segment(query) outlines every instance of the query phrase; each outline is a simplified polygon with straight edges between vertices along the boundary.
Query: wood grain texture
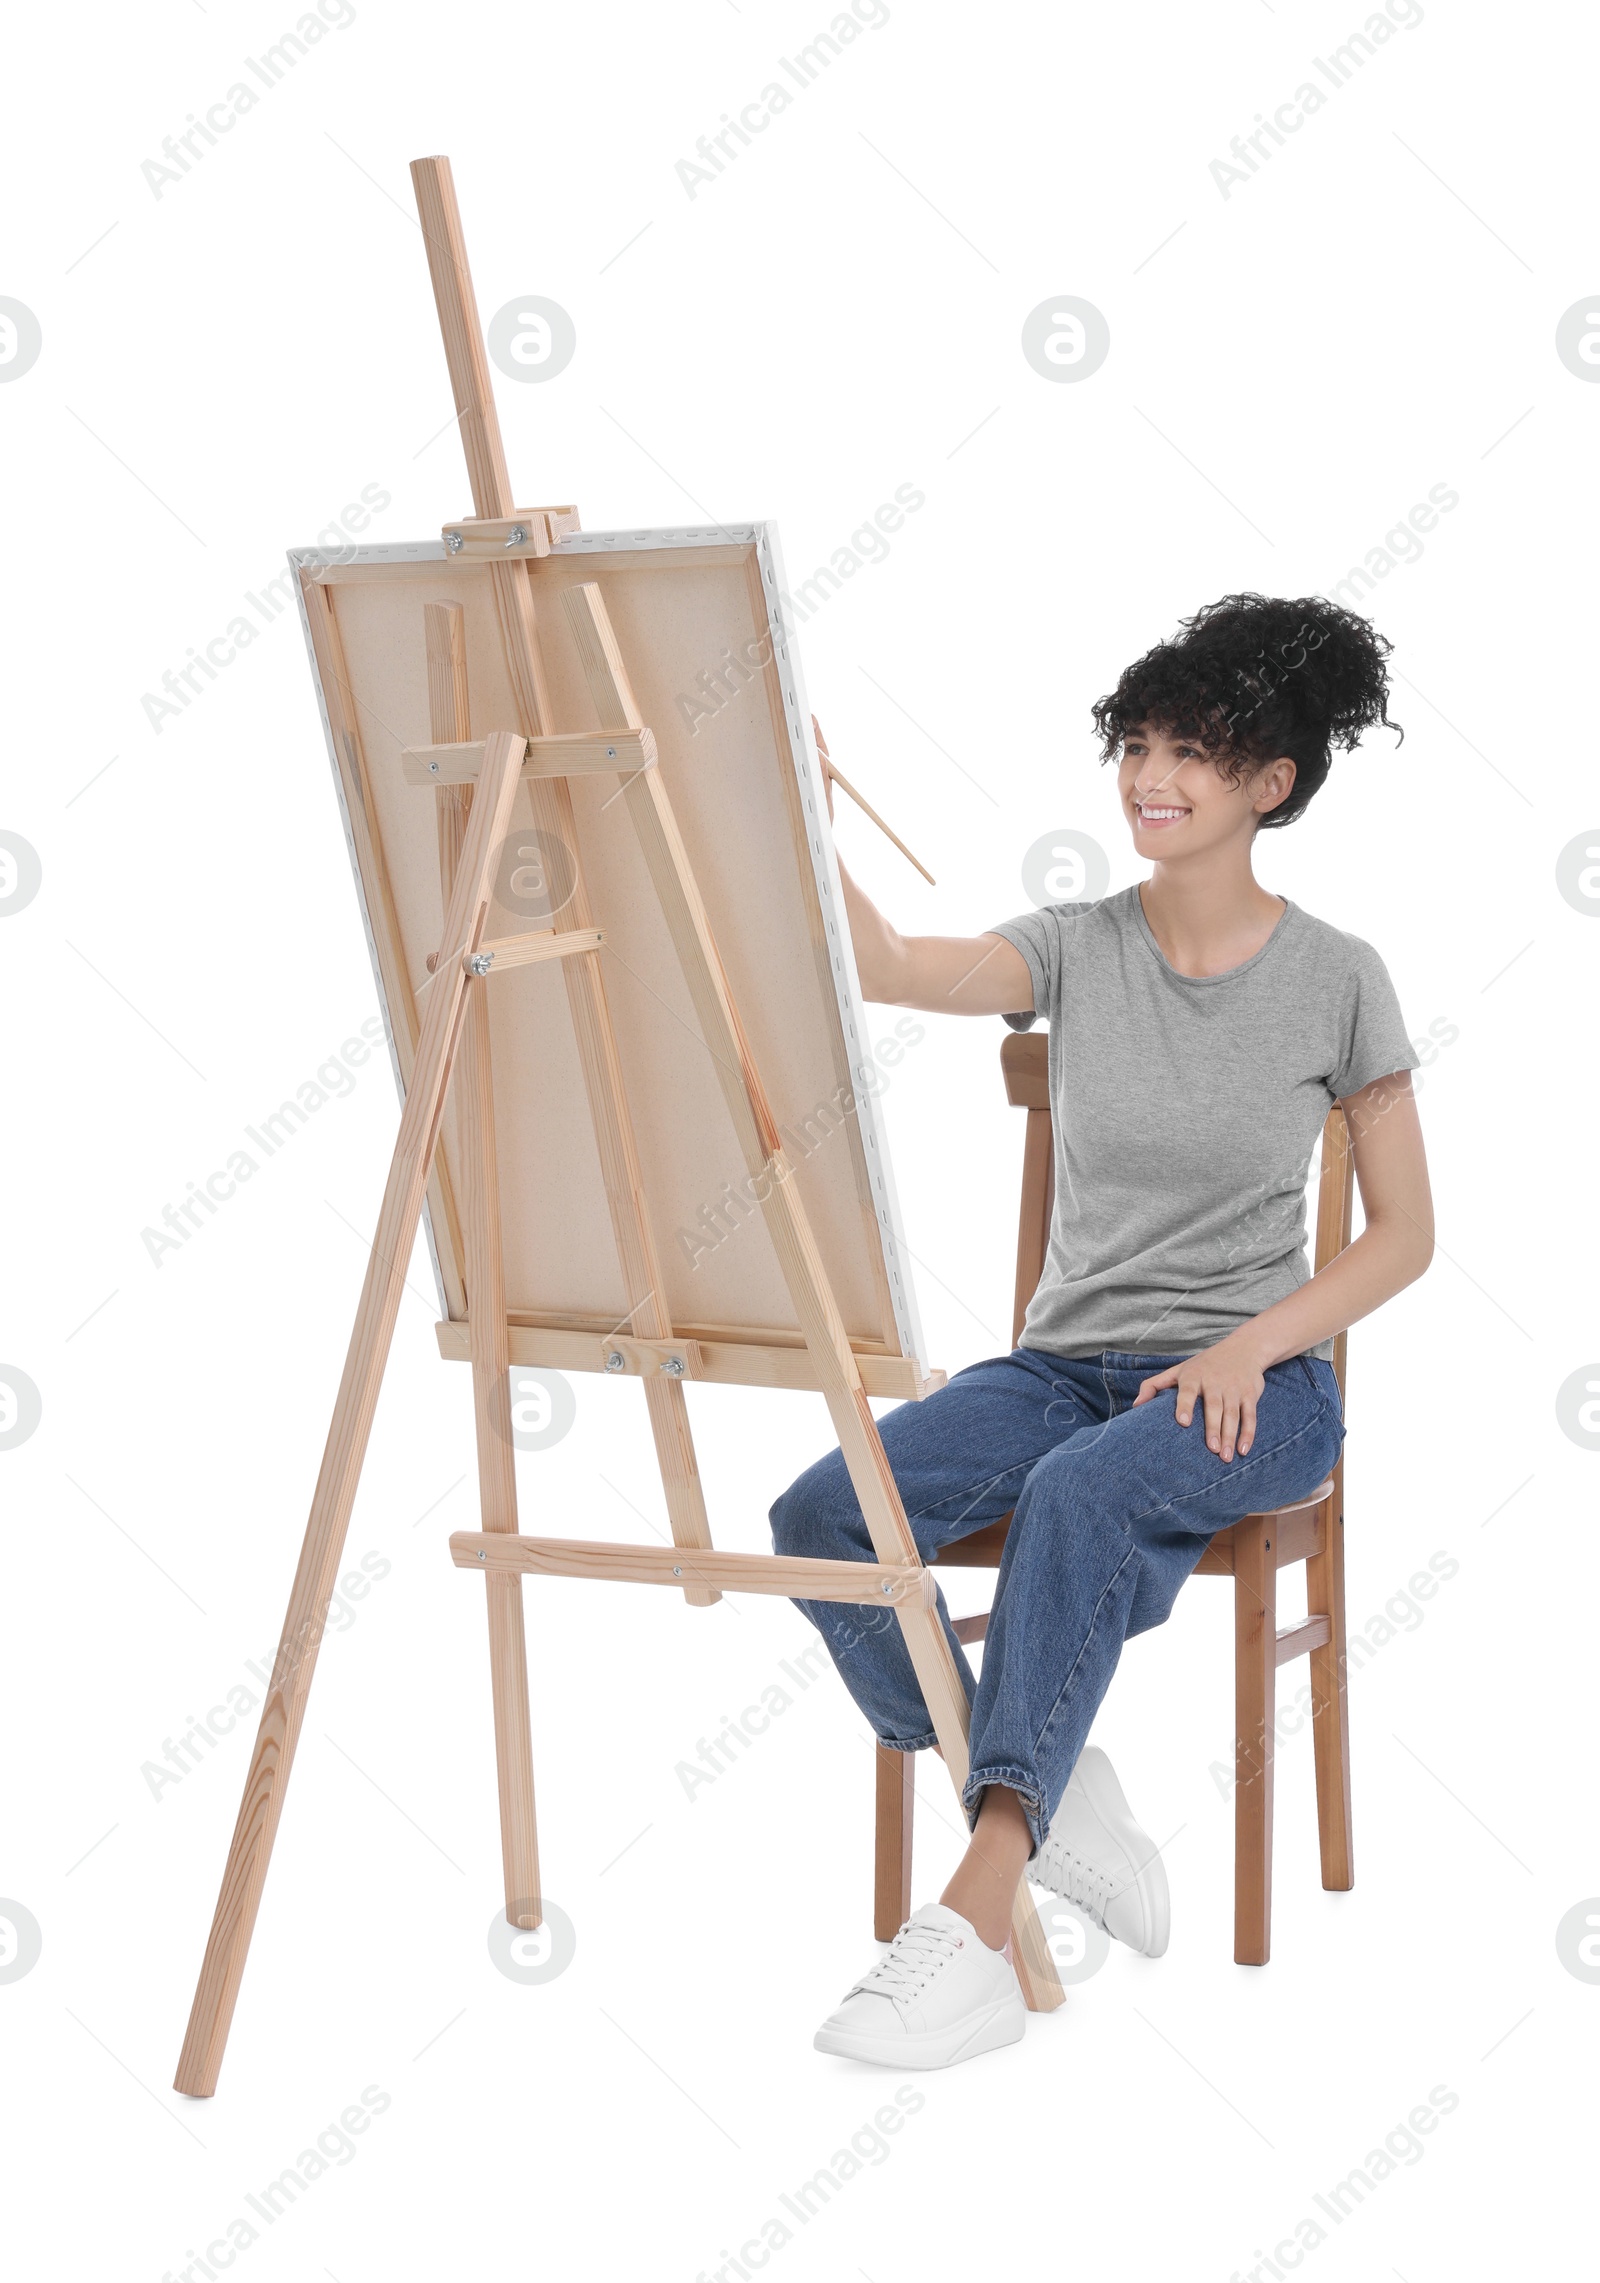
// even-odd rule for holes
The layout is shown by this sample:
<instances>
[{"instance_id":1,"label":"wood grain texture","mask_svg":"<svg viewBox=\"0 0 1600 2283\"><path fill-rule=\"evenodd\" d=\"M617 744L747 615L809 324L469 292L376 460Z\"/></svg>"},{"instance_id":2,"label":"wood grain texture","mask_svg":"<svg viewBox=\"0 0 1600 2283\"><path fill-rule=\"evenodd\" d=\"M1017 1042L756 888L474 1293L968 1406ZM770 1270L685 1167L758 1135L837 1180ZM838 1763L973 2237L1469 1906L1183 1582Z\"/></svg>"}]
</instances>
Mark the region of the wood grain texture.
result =
<instances>
[{"instance_id":1,"label":"wood grain texture","mask_svg":"<svg viewBox=\"0 0 1600 2283\"><path fill-rule=\"evenodd\" d=\"M888 1944L911 1915L916 1754L889 1748L880 1743L875 1748L875 1858L874 1939Z\"/></svg>"},{"instance_id":2,"label":"wood grain texture","mask_svg":"<svg viewBox=\"0 0 1600 2283\"><path fill-rule=\"evenodd\" d=\"M423 606L424 636L428 686L428 708L431 728L440 742L461 743L471 740L470 713L464 607L460 602L428 601ZM448 739L440 729L441 723L450 725Z\"/></svg>"},{"instance_id":3,"label":"wood grain texture","mask_svg":"<svg viewBox=\"0 0 1600 2283\"><path fill-rule=\"evenodd\" d=\"M1310 1661L1314 1758L1322 1885L1330 1891L1349 1891L1354 1883L1344 1551L1345 1547L1344 1459L1342 1449L1334 1471L1320 1542L1307 1563L1307 1609L1327 1619L1329 1640L1312 1650ZM1355 1154L1348 1122L1337 1105L1325 1125L1314 1266L1321 1270L1349 1244L1353 1222ZM1333 1362L1343 1410L1346 1400L1347 1332L1335 1337Z\"/></svg>"},{"instance_id":4,"label":"wood grain texture","mask_svg":"<svg viewBox=\"0 0 1600 2283\"><path fill-rule=\"evenodd\" d=\"M1270 1956L1275 1714L1277 1564L1272 1559L1273 1522L1262 1515L1234 1526L1235 1646L1235 1961L1263 1965Z\"/></svg>"},{"instance_id":5,"label":"wood grain texture","mask_svg":"<svg viewBox=\"0 0 1600 2283\"><path fill-rule=\"evenodd\" d=\"M461 1015L453 1083L460 1151L461 1207L481 1516L484 1532L516 1533L518 1515L488 1012L484 983L468 988ZM542 1922L524 1615L519 1581L497 1573L487 1579L487 1615L505 1906L509 1923L532 1930ZM470 733L464 617L461 605L427 604L424 612L431 734L439 741L464 740ZM470 788L439 791L441 875L447 906L452 897L472 801Z\"/></svg>"},{"instance_id":6,"label":"wood grain texture","mask_svg":"<svg viewBox=\"0 0 1600 2283\"><path fill-rule=\"evenodd\" d=\"M441 155L412 161L411 172L474 505L480 518L509 516L514 505L449 159Z\"/></svg>"},{"instance_id":7,"label":"wood grain texture","mask_svg":"<svg viewBox=\"0 0 1600 2283\"><path fill-rule=\"evenodd\" d=\"M652 766L658 756L652 733L644 727L620 733L573 732L528 739L528 753L524 765L524 776L565 777L589 773L613 776L618 770ZM481 741L437 743L404 749L401 757L406 782L417 785L471 783L481 770L484 748Z\"/></svg>"},{"instance_id":8,"label":"wood grain texture","mask_svg":"<svg viewBox=\"0 0 1600 2283\"><path fill-rule=\"evenodd\" d=\"M562 538L579 528L578 510L572 506L552 508L519 509L501 518L463 518L443 527L441 536L458 559L498 560L545 557Z\"/></svg>"},{"instance_id":9,"label":"wood grain texture","mask_svg":"<svg viewBox=\"0 0 1600 2283\"><path fill-rule=\"evenodd\" d=\"M455 1081L461 1154L467 1293L470 1314L475 1427L483 1531L511 1535L519 1528L510 1400L510 1375L500 1244L499 1191L494 1142L493 1098L484 982L469 985L462 1021ZM487 1580L491 1683L506 1911L509 1923L530 1929L542 1923L522 1594L516 1578L496 1574Z\"/></svg>"},{"instance_id":10,"label":"wood grain texture","mask_svg":"<svg viewBox=\"0 0 1600 2283\"><path fill-rule=\"evenodd\" d=\"M1007 1098L1011 1106L1050 1112L1052 1107L1048 1081L1048 1032L1033 1031L1026 1033L1011 1032L1001 1043L1000 1060Z\"/></svg>"},{"instance_id":11,"label":"wood grain texture","mask_svg":"<svg viewBox=\"0 0 1600 2283\"><path fill-rule=\"evenodd\" d=\"M423 606L424 637L430 719L450 722L463 740L470 738L470 709L468 689L464 606L458 602L427 601ZM479 772L474 768L471 782L439 781L436 807L442 904L447 908L464 839L470 800L470 784Z\"/></svg>"},{"instance_id":12,"label":"wood grain texture","mask_svg":"<svg viewBox=\"0 0 1600 2283\"><path fill-rule=\"evenodd\" d=\"M425 555L384 560L326 561L307 565L303 577L320 584L413 584L437 578L446 550L435 546ZM743 568L753 555L749 538L702 543L687 538L662 554L656 568L662 571L697 571L709 568ZM451 571L483 580L502 559L502 551L494 550L490 561L463 556L449 559ZM610 566L637 565L653 548L629 548L624 542L608 540L603 560ZM551 556L536 567L545 574L555 560L567 560L589 571L597 558L588 550L572 549L569 558ZM519 558L510 555L503 560L515 563Z\"/></svg>"},{"instance_id":13,"label":"wood grain texture","mask_svg":"<svg viewBox=\"0 0 1600 2283\"><path fill-rule=\"evenodd\" d=\"M1341 1107L1336 1104L1330 1113L1323 1131L1313 1267L1319 1272L1349 1245L1352 1229L1354 1181L1354 1150L1348 1122ZM1347 1331L1335 1335L1333 1364L1342 1399L1344 1392Z\"/></svg>"},{"instance_id":14,"label":"wood grain texture","mask_svg":"<svg viewBox=\"0 0 1600 2283\"><path fill-rule=\"evenodd\" d=\"M1320 1615L1309 1615L1305 1620L1278 1630L1275 1649L1275 1662L1278 1667L1327 1644L1330 1630L1327 1617Z\"/></svg>"},{"instance_id":15,"label":"wood grain texture","mask_svg":"<svg viewBox=\"0 0 1600 2283\"><path fill-rule=\"evenodd\" d=\"M597 952L604 940L600 929L563 931L538 931L511 937L486 937L473 953L462 957L493 964L486 970L480 966L470 971L485 975L543 962Z\"/></svg>"},{"instance_id":16,"label":"wood grain texture","mask_svg":"<svg viewBox=\"0 0 1600 2283\"><path fill-rule=\"evenodd\" d=\"M467 985L459 966L451 966L429 997L344 1370L175 2082L183 2093L208 2096L215 2088L336 1579L420 1213ZM476 941L488 906L493 859L516 791L523 744L519 737L499 736L475 798L446 923L447 940Z\"/></svg>"},{"instance_id":17,"label":"wood grain texture","mask_svg":"<svg viewBox=\"0 0 1600 2283\"><path fill-rule=\"evenodd\" d=\"M1270 1517L1278 1526L1273 1535L1273 1567L1280 1568L1310 1559L1323 1545L1327 1507L1332 1477L1301 1503L1273 1511ZM1225 1576L1235 1575L1236 1532L1260 1517L1246 1517L1242 1523L1231 1526L1214 1535L1193 1574Z\"/></svg>"},{"instance_id":18,"label":"wood grain texture","mask_svg":"<svg viewBox=\"0 0 1600 2283\"><path fill-rule=\"evenodd\" d=\"M747 1343L716 1340L687 1327L659 1346L668 1347L690 1340L698 1352L699 1366L691 1376L720 1384L817 1391L821 1383L809 1351L803 1344L781 1345L775 1337ZM605 1371L603 1351L617 1340L603 1324L587 1331L568 1327L539 1327L513 1322L508 1332L512 1364L577 1371ZM922 1399L947 1382L943 1371L924 1371L915 1359L866 1353L854 1350L862 1385L869 1396L904 1401ZM467 1324L448 1319L435 1326L440 1355L449 1360L468 1360Z\"/></svg>"},{"instance_id":19,"label":"wood grain texture","mask_svg":"<svg viewBox=\"0 0 1600 2283\"><path fill-rule=\"evenodd\" d=\"M1309 1674L1312 1699L1313 1744L1322 1886L1330 1891L1348 1891L1354 1883L1344 1552L1344 1468L1342 1451L1334 1473L1334 1489L1327 1507L1322 1547L1307 1562L1307 1610L1327 1622L1329 1639L1311 1650Z\"/></svg>"},{"instance_id":20,"label":"wood grain texture","mask_svg":"<svg viewBox=\"0 0 1600 2283\"><path fill-rule=\"evenodd\" d=\"M451 1535L451 1557L458 1567L511 1574L563 1575L594 1580L679 1586L687 1576L715 1588L857 1604L932 1607L933 1584L920 1564L909 1567L827 1559L521 1535L514 1537L462 1532Z\"/></svg>"},{"instance_id":21,"label":"wood grain texture","mask_svg":"<svg viewBox=\"0 0 1600 2283\"><path fill-rule=\"evenodd\" d=\"M1047 1253L1055 1192L1053 1132L1050 1112L1031 1108L1027 1114L1013 1310L1013 1343L1020 1343L1027 1311L1042 1276Z\"/></svg>"}]
</instances>

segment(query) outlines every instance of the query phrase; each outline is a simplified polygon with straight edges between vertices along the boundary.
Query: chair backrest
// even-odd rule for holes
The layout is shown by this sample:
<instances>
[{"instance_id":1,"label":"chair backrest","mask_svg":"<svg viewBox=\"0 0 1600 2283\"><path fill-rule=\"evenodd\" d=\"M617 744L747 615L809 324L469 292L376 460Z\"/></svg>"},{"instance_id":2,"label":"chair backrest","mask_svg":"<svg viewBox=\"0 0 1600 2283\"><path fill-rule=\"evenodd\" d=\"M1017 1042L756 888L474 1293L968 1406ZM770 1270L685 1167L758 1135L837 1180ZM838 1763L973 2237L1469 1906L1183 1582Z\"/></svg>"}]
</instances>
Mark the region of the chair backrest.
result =
<instances>
[{"instance_id":1,"label":"chair backrest","mask_svg":"<svg viewBox=\"0 0 1600 2283\"><path fill-rule=\"evenodd\" d=\"M1043 1032L1009 1034L1001 1045L1001 1064L1009 1103L1027 1110L1013 1318L1013 1343L1020 1339L1025 1313L1043 1273L1055 1194L1053 1132L1048 1080L1048 1036ZM1351 1242L1354 1158L1344 1112L1336 1102L1323 1127L1313 1267L1319 1272ZM1343 1400L1347 1333L1341 1331L1335 1338L1333 1363Z\"/></svg>"}]
</instances>

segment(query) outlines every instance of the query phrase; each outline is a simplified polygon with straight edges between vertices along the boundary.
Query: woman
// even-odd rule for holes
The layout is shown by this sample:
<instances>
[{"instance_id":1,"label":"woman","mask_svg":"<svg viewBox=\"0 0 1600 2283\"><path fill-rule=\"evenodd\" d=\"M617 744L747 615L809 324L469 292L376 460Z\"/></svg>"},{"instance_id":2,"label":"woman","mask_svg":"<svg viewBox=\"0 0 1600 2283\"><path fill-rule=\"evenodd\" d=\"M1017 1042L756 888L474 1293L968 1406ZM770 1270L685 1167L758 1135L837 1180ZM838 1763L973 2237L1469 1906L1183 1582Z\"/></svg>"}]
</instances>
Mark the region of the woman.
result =
<instances>
[{"instance_id":1,"label":"woman","mask_svg":"<svg viewBox=\"0 0 1600 2283\"><path fill-rule=\"evenodd\" d=\"M1384 963L1372 948L1257 884L1254 839L1301 816L1342 748L1387 717L1386 639L1331 602L1237 594L1204 608L1134 664L1092 711L1148 881L1099 900L1033 910L973 938L902 937L840 869L864 997L919 1010L1049 1021L1057 1196L1047 1261L1015 1352L977 1364L881 1421L882 1440L923 1559L1014 1509L978 1682L938 1603L971 1706L968 1851L938 1902L922 1905L816 2034L819 2049L898 2067L939 2067L1022 2037L1027 2014L1006 1945L1014 1898L1024 1872L1136 1948L1157 1955L1167 1944L1167 1888L1159 1854L1133 1819L1105 1755L1083 1745L1126 1637L1162 1622L1212 1536L1236 1519L1301 1498L1328 1474L1344 1437L1332 1338L1422 1275L1432 1254L1432 1203L1409 1073L1417 1064ZM881 1742L912 1751L936 1742L893 1612L800 1601ZM875 1558L839 1452L805 1472L771 1509L774 1546L781 1554ZM1349 1120L1366 1226L1338 1258L1311 1277L1304 1248L1306 1176L1332 1102Z\"/></svg>"}]
</instances>

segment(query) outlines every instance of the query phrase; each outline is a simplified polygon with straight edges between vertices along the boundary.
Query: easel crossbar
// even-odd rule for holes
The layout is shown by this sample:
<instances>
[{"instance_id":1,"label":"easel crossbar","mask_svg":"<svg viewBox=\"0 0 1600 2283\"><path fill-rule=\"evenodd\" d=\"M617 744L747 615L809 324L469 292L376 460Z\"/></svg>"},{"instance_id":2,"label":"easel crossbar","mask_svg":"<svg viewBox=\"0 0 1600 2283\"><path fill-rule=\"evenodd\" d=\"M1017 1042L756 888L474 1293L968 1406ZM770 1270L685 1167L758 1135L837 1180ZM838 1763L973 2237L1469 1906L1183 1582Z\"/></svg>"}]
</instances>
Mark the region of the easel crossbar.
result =
<instances>
[{"instance_id":1,"label":"easel crossbar","mask_svg":"<svg viewBox=\"0 0 1600 2283\"><path fill-rule=\"evenodd\" d=\"M497 971L598 950L605 939L598 928L557 933L536 931L516 936L484 940L475 951L462 954L469 974L478 977Z\"/></svg>"},{"instance_id":2,"label":"easel crossbar","mask_svg":"<svg viewBox=\"0 0 1600 2283\"><path fill-rule=\"evenodd\" d=\"M527 755L521 772L525 779L547 779L631 771L655 765L658 750L650 728L642 726L621 731L564 733L526 736ZM402 768L408 785L475 784L482 772L485 749L484 741L442 743L402 749Z\"/></svg>"},{"instance_id":3,"label":"easel crossbar","mask_svg":"<svg viewBox=\"0 0 1600 2283\"><path fill-rule=\"evenodd\" d=\"M666 1546L657 1547L507 1533L458 1532L448 1540L456 1567L522 1574L533 1573L676 1586L692 1581L723 1590L751 1591L798 1599L934 1607L936 1582L928 1568Z\"/></svg>"},{"instance_id":4,"label":"easel crossbar","mask_svg":"<svg viewBox=\"0 0 1600 2283\"><path fill-rule=\"evenodd\" d=\"M721 1384L818 1392L823 1382L815 1359L805 1347L721 1341L685 1332L677 1345L692 1340L698 1356L694 1377ZM508 1326L508 1361L514 1366L585 1372L608 1370L607 1353L620 1344L601 1327L543 1326L512 1322ZM943 1370L925 1371L915 1358L881 1355L855 1349L854 1360L866 1395L876 1398L916 1401L946 1383ZM446 1319L435 1324L439 1354L446 1360L470 1360L470 1322Z\"/></svg>"},{"instance_id":5,"label":"easel crossbar","mask_svg":"<svg viewBox=\"0 0 1600 2283\"><path fill-rule=\"evenodd\" d=\"M458 958L468 976L480 979L494 971L597 951L605 939L598 928L561 932L543 929L516 936L484 940L475 948L459 947L455 954L428 953L426 963L429 979L437 973L442 959ZM418 996L429 987L426 981L418 987Z\"/></svg>"}]
</instances>

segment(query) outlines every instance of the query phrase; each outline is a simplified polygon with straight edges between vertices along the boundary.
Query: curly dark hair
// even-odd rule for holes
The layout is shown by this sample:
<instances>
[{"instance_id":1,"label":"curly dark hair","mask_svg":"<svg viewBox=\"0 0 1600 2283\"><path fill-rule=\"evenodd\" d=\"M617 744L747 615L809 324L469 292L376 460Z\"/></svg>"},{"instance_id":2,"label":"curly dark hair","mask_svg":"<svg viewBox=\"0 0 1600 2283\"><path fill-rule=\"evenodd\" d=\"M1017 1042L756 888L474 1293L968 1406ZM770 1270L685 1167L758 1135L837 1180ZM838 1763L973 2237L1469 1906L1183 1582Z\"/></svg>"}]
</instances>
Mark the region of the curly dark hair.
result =
<instances>
[{"instance_id":1,"label":"curly dark hair","mask_svg":"<svg viewBox=\"0 0 1600 2283\"><path fill-rule=\"evenodd\" d=\"M1126 735L1142 723L1203 746L1232 784L1281 756L1295 760L1297 777L1287 799L1260 818L1261 829L1286 826L1302 814L1327 777L1333 744L1350 751L1375 723L1404 733L1389 717L1386 658L1393 646L1368 620L1319 596L1288 600L1247 592L1226 595L1182 621L1179 636L1157 644L1123 672L1115 689L1091 708L1106 760L1113 759Z\"/></svg>"}]
</instances>

